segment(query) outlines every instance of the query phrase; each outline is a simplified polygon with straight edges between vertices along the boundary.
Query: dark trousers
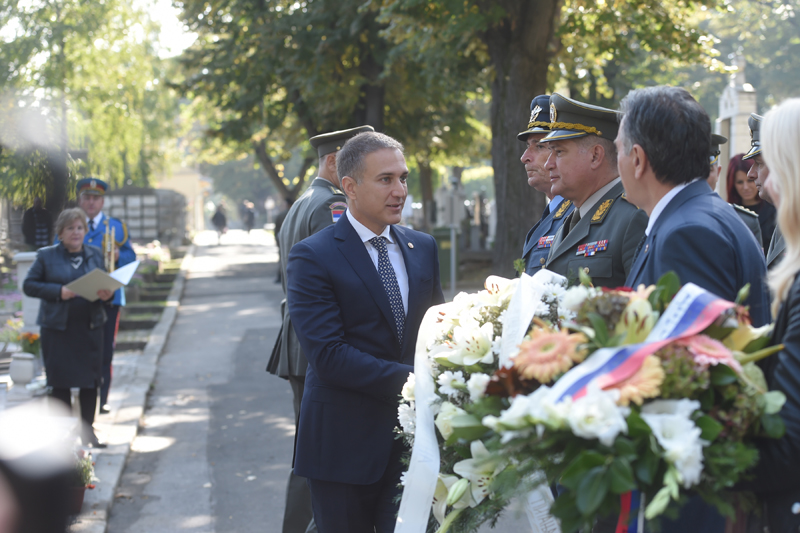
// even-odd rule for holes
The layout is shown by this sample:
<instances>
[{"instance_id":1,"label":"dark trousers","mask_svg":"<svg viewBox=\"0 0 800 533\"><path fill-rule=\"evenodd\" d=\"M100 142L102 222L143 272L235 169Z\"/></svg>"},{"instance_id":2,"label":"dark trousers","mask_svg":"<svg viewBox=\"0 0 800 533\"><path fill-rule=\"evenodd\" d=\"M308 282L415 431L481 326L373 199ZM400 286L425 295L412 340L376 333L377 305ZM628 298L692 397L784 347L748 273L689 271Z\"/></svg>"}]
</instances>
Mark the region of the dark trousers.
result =
<instances>
[{"instance_id":1,"label":"dark trousers","mask_svg":"<svg viewBox=\"0 0 800 533\"><path fill-rule=\"evenodd\" d=\"M387 469L377 482L369 485L358 485L309 479L315 522L320 533L393 533L400 501L395 502L401 491L399 485L401 475L405 469L401 461L401 457L405 450L402 440L395 440Z\"/></svg>"},{"instance_id":2,"label":"dark trousers","mask_svg":"<svg viewBox=\"0 0 800 533\"><path fill-rule=\"evenodd\" d=\"M91 432L97 404L97 388L81 388L79 395L81 419L89 427L84 430ZM53 387L50 396L64 403L71 410L71 399L70 388L59 388Z\"/></svg>"},{"instance_id":3,"label":"dark trousers","mask_svg":"<svg viewBox=\"0 0 800 533\"><path fill-rule=\"evenodd\" d=\"M286 500L283 523L282 533L303 533L316 531L314 526L311 501L311 495L306 478L295 475L293 469L289 475L286 492ZM304 388L304 376L290 376L289 381L293 395L293 405L295 416L295 423L296 435L299 422L300 409Z\"/></svg>"},{"instance_id":4,"label":"dark trousers","mask_svg":"<svg viewBox=\"0 0 800 533\"><path fill-rule=\"evenodd\" d=\"M104 340L103 351L102 374L102 382L100 392L100 406L107 404L109 391L112 378L112 365L119 314L119 305L105 305L107 320L104 326Z\"/></svg>"}]
</instances>

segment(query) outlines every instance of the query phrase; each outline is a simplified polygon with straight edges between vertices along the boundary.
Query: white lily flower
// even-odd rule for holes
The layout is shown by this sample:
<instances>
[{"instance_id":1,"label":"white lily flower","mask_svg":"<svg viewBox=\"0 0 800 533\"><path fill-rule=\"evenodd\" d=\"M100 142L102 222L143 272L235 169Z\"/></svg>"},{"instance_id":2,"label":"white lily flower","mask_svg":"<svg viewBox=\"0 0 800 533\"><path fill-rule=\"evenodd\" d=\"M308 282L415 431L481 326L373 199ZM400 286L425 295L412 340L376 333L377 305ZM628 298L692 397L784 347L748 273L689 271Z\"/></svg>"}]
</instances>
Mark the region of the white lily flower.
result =
<instances>
[{"instance_id":1,"label":"white lily flower","mask_svg":"<svg viewBox=\"0 0 800 533\"><path fill-rule=\"evenodd\" d=\"M453 433L452 420L456 415L466 414L466 411L457 407L452 403L446 401L441 404L439 412L435 420L435 424L440 433L445 440L449 438Z\"/></svg>"},{"instance_id":2,"label":"white lily flower","mask_svg":"<svg viewBox=\"0 0 800 533\"><path fill-rule=\"evenodd\" d=\"M472 458L460 461L454 465L453 470L456 473L470 481L470 490L473 501L470 505L474 507L490 494L489 487L494 477L502 471L505 466L505 462L491 455L486 448L482 441L476 440L471 443L470 448Z\"/></svg>"},{"instance_id":3,"label":"white lily flower","mask_svg":"<svg viewBox=\"0 0 800 533\"><path fill-rule=\"evenodd\" d=\"M450 475L443 475L439 474L434 494L432 508L434 516L440 525L441 525L445 518L446 507L446 503L450 487L460 479L458 476ZM454 509L466 508L469 504L469 494L465 492L465 496L453 505Z\"/></svg>"}]
</instances>

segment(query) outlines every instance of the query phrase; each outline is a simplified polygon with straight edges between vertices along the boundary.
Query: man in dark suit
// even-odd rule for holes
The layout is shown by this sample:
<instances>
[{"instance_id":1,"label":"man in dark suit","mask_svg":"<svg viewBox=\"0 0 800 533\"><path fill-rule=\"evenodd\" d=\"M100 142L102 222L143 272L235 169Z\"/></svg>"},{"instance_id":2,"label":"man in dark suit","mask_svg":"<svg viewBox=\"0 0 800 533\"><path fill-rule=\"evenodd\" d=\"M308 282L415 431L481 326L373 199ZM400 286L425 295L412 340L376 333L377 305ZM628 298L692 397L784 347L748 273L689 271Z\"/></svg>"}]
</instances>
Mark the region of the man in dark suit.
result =
<instances>
[{"instance_id":1,"label":"man in dark suit","mask_svg":"<svg viewBox=\"0 0 800 533\"><path fill-rule=\"evenodd\" d=\"M550 97L546 95L539 95L531 101L531 113L527 130L518 134L517 138L526 144L526 149L521 158L526 170L529 185L539 192L544 193L548 201L540 219L527 234L523 250L523 256L526 274L533 275L544 267L556 233L566 218L574 209L572 202L558 195L552 195L549 173L544 167L550 152L546 144L540 141L550 132L548 117Z\"/></svg>"},{"instance_id":2,"label":"man in dark suit","mask_svg":"<svg viewBox=\"0 0 800 533\"><path fill-rule=\"evenodd\" d=\"M412 369L418 327L428 307L444 302L440 282L436 242L428 235L398 226L407 194L406 180L408 173L400 142L375 132L358 134L347 142L337 156L337 168L348 203L348 210L335 224L296 244L289 254L287 273L288 307L294 328L308 361L296 448L295 473L309 479L316 525L321 533L393 532L398 506L394 501L399 492L398 485L403 468L400 459L405 447L395 436L398 396Z\"/></svg>"},{"instance_id":3,"label":"man in dark suit","mask_svg":"<svg viewBox=\"0 0 800 533\"><path fill-rule=\"evenodd\" d=\"M751 285L748 301L753 322L757 327L769 321L769 299L764 283L766 267L762 252L753 235L735 213L708 185L711 128L709 116L684 88L653 87L633 91L623 100L621 108L624 113L617 138L618 164L628 197L650 215L649 224L626 284L631 287L654 284L666 272L675 271L683 284L691 282L727 300L734 300L739 290L747 283ZM692 496L677 520L661 520L664 533L694 531L709 533L725 532L725 520L713 507L705 504L699 496Z\"/></svg>"},{"instance_id":4,"label":"man in dark suit","mask_svg":"<svg viewBox=\"0 0 800 533\"><path fill-rule=\"evenodd\" d=\"M545 167L549 172L553 194L562 196L575 204L575 209L556 234L546 265L548 269L565 276L571 284L577 284L581 270L590 276L595 286L610 287L622 286L629 271L635 250L647 224L647 215L626 200L616 166L616 151L613 142L618 126L616 112L605 108L584 104L554 93L550 100L550 133L541 141L548 144L551 151Z\"/></svg>"},{"instance_id":5,"label":"man in dark suit","mask_svg":"<svg viewBox=\"0 0 800 533\"><path fill-rule=\"evenodd\" d=\"M650 215L645 239L625 285L653 284L667 271L675 271L683 283L692 282L725 299L734 300L739 290L749 282L751 286L748 302L754 325L763 325L769 321L768 296L763 281L767 269L760 248L753 235L722 199L712 192L705 179L709 175L710 120L700 105L683 88L656 87L632 92L622 102L625 113L617 139L619 167L628 197Z\"/></svg>"},{"instance_id":6,"label":"man in dark suit","mask_svg":"<svg viewBox=\"0 0 800 533\"><path fill-rule=\"evenodd\" d=\"M753 181L758 189L761 199L771 204L775 204L766 185L769 179L769 169L763 157L760 139L760 127L763 116L752 113L748 120L751 136L751 148L741 159L746 160L753 159L753 164L748 173L748 178ZM785 242L777 224L771 237L764 235L764 241L769 242L766 260L768 270L772 269L778 264L785 254Z\"/></svg>"},{"instance_id":7,"label":"man in dark suit","mask_svg":"<svg viewBox=\"0 0 800 533\"><path fill-rule=\"evenodd\" d=\"M308 140L317 151L319 158L318 174L303 195L294 202L282 221L278 239L281 244L280 263L280 277L285 295L287 293L286 272L289 252L295 244L336 222L343 214L347 206L336 169L337 153L348 139L362 132L374 131L370 125L318 135ZM296 431L299 423L301 401L303 396L306 370L308 364L292 324L290 315L286 310L283 302L283 324L267 369L271 373L289 381L292 390ZM282 533L303 533L308 530L314 532L310 492L305 479L291 472L287 486L286 502Z\"/></svg>"}]
</instances>

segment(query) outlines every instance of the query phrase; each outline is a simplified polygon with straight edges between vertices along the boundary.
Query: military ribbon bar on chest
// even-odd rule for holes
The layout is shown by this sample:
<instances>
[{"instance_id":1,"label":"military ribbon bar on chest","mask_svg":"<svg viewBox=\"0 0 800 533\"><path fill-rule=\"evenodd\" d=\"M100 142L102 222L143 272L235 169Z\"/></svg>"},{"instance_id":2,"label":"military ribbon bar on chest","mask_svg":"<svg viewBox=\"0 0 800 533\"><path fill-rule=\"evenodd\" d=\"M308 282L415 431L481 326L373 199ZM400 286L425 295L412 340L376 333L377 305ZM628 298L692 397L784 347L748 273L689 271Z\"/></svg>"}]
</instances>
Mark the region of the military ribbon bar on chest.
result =
<instances>
[{"instance_id":1,"label":"military ribbon bar on chest","mask_svg":"<svg viewBox=\"0 0 800 533\"><path fill-rule=\"evenodd\" d=\"M579 245L577 250L576 255L582 255L586 257L594 256L597 252L606 250L608 245L608 239L604 240L601 240Z\"/></svg>"},{"instance_id":2,"label":"military ribbon bar on chest","mask_svg":"<svg viewBox=\"0 0 800 533\"><path fill-rule=\"evenodd\" d=\"M537 248L542 249L551 247L555 237L555 235L549 235L551 236L547 236L541 237L538 241L538 243Z\"/></svg>"}]
</instances>

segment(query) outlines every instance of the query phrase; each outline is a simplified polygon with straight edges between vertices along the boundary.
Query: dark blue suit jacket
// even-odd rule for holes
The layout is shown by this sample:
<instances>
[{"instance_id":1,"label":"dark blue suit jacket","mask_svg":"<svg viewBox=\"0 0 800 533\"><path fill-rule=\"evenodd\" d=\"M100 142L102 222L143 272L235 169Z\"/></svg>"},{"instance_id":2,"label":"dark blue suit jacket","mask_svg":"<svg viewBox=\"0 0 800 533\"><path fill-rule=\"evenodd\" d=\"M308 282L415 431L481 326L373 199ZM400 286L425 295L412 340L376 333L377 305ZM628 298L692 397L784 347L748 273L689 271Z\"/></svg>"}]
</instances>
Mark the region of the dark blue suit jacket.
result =
<instances>
[{"instance_id":1,"label":"dark blue suit jacket","mask_svg":"<svg viewBox=\"0 0 800 533\"><path fill-rule=\"evenodd\" d=\"M525 271L528 275L533 275L545 266L546 261L549 254L552 243L541 243L539 242L543 237L554 236L558 230L563 224L567 217L574 209L574 204L570 201L562 198L555 208L544 218L539 220L527 234L523 252L523 257L526 266Z\"/></svg>"},{"instance_id":2,"label":"dark blue suit jacket","mask_svg":"<svg viewBox=\"0 0 800 533\"><path fill-rule=\"evenodd\" d=\"M413 367L417 332L427 308L444 302L440 284L437 246L432 236L399 226L392 226L391 230L403 253L409 284L408 309L402 342L398 341L395 322L385 290L365 246L345 215L336 223L292 246L287 265L287 300L290 316L308 364L296 446L295 473L300 476L325 481L364 485L378 481L387 467L395 435L399 394Z\"/></svg>"},{"instance_id":3,"label":"dark blue suit jacket","mask_svg":"<svg viewBox=\"0 0 800 533\"><path fill-rule=\"evenodd\" d=\"M766 267L763 253L753 235L731 207L713 192L704 180L698 180L688 185L673 198L658 218L637 257L625 284L631 287L654 284L666 272L675 271L683 284L691 282L727 300L734 301L738 292L745 284L750 283L750 295L747 302L754 326L760 326L770 322L769 294L765 285Z\"/></svg>"}]
</instances>

